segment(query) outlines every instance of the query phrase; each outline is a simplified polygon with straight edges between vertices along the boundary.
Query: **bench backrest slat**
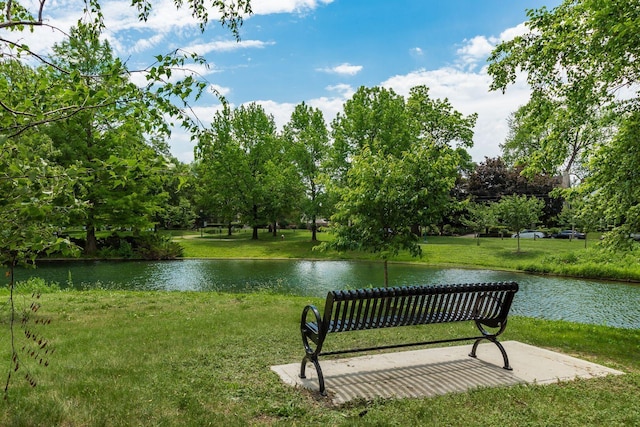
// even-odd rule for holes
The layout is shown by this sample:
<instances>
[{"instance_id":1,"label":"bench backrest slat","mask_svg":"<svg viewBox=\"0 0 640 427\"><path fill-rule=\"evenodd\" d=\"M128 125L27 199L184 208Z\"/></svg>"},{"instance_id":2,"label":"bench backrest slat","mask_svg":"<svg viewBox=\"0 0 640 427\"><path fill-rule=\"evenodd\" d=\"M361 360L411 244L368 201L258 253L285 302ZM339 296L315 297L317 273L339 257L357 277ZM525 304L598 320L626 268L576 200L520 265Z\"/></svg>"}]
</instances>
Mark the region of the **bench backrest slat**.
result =
<instances>
[{"instance_id":1,"label":"bench backrest slat","mask_svg":"<svg viewBox=\"0 0 640 427\"><path fill-rule=\"evenodd\" d=\"M493 322L501 322L505 321L515 293L519 287L515 282L501 282L500 283L472 284L437 286L414 286L399 288L379 288L329 292L326 302L323 322L326 332L337 332L398 326L473 320Z\"/></svg>"}]
</instances>

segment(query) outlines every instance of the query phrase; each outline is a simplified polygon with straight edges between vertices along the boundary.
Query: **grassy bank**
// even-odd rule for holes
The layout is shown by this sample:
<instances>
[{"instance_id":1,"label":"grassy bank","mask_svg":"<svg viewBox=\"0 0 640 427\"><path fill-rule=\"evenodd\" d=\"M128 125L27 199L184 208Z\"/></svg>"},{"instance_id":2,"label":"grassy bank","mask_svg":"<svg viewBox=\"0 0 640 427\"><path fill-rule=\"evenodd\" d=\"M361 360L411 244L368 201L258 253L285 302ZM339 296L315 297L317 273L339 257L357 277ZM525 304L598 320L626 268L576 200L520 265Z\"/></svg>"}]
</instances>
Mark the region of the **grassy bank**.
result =
<instances>
[{"instance_id":1,"label":"grassy bank","mask_svg":"<svg viewBox=\"0 0 640 427\"><path fill-rule=\"evenodd\" d=\"M498 425L627 426L640 424L640 357L640 331L513 317L503 337L557 350L624 371L628 375L542 386L535 385L485 389L427 399L360 401L336 408L312 393L287 386L269 369L270 365L300 362L303 352L298 330L301 310L306 303L322 303L319 299L266 294L236 295L209 293L67 291L42 294L40 316L50 317L52 322L40 329L56 349L46 369L22 354L23 364L10 390L9 400L1 403L0 426L24 425L104 426L337 425ZM359 340L368 344L382 335L388 340L414 339L417 333L433 340L474 326L466 324L394 329L334 338L333 342ZM0 366L4 374L9 368L8 337L6 317L0 323ZM21 378L29 371L39 384L33 389ZM30 293L17 299L22 306L30 303ZM0 291L0 296L5 300L7 291Z\"/></svg>"},{"instance_id":2,"label":"grassy bank","mask_svg":"<svg viewBox=\"0 0 640 427\"><path fill-rule=\"evenodd\" d=\"M518 253L516 238L482 238L479 246L474 238L463 237L428 237L421 243L423 258L413 258L407 253L402 253L392 260L398 262L419 262L437 266L500 269L591 278L640 281L640 249L626 254L610 254L597 249L597 238L588 239L586 249L584 240L542 239L521 239ZM376 259L375 255L358 252L341 253L314 251L315 244L310 241L310 232L286 230L278 233L277 238L266 232L260 233L260 240L254 241L248 231L239 232L230 237L223 234L213 234L181 233L173 238L183 246L186 257L203 258L307 258L330 259ZM332 238L330 233L318 233L321 242Z\"/></svg>"}]
</instances>

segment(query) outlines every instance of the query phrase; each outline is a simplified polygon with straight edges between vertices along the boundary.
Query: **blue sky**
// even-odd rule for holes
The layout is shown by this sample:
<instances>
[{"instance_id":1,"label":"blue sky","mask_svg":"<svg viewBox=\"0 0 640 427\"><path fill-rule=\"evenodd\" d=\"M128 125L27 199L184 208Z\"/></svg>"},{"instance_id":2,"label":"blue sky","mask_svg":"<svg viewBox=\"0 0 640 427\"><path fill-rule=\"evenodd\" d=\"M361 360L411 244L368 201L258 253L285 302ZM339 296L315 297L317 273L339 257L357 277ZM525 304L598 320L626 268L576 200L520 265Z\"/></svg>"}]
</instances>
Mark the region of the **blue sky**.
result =
<instances>
[{"instance_id":1,"label":"blue sky","mask_svg":"<svg viewBox=\"0 0 640 427\"><path fill-rule=\"evenodd\" d=\"M528 100L529 91L522 79L504 94L488 91L490 79L486 73L486 59L495 43L525 32L526 9L557 6L561 0L450 0L446 1L406 0L252 0L253 15L246 18L241 31L242 42L236 43L228 31L219 27L214 20L202 34L187 11L177 11L171 0L152 1L154 12L146 23L139 22L129 2L104 0L102 4L107 26L106 36L119 56L134 70L152 64L154 55L179 48L203 54L211 65L210 69L193 69L204 76L234 106L252 102L260 103L280 127L287 122L295 106L303 101L322 110L328 125L359 86L385 86L406 97L411 87L422 84L427 85L433 98L448 98L454 108L465 114L479 113L471 155L477 161L500 154L499 146L507 135L507 115ZM52 0L45 9L46 22L65 30L81 17L82 2L78 0ZM172 153L181 160L188 162L193 159L193 145L182 131L176 130L171 139ZM32 48L46 50L50 43L62 38L61 33L40 27L27 41ZM221 105L212 93L196 104L193 111L206 123Z\"/></svg>"}]
</instances>

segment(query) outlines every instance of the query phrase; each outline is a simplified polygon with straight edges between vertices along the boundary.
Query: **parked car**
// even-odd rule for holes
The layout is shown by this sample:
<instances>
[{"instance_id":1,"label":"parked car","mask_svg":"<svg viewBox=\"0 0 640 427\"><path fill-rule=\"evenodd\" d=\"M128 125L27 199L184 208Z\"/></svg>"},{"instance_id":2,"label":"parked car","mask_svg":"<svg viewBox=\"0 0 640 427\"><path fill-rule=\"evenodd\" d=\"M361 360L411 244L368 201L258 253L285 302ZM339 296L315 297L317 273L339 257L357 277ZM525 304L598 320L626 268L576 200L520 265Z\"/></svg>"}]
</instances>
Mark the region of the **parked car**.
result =
<instances>
[{"instance_id":1,"label":"parked car","mask_svg":"<svg viewBox=\"0 0 640 427\"><path fill-rule=\"evenodd\" d=\"M571 238L576 239L585 239L585 234L574 230L563 230L558 233L554 234L551 236L552 238L569 239Z\"/></svg>"},{"instance_id":2,"label":"parked car","mask_svg":"<svg viewBox=\"0 0 640 427\"><path fill-rule=\"evenodd\" d=\"M521 230L519 234L520 238L545 238L546 236L547 235L543 232L538 230ZM512 238L516 238L518 237L518 233L512 234Z\"/></svg>"}]
</instances>

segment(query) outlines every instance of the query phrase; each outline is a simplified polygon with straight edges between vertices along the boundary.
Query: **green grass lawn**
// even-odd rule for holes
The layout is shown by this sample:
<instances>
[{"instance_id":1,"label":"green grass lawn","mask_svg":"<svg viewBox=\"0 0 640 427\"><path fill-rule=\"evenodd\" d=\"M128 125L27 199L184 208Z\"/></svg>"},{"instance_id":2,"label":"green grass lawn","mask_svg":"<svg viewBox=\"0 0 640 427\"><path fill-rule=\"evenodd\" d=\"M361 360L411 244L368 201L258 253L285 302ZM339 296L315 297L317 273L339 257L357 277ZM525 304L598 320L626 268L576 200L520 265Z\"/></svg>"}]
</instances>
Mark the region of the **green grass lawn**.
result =
<instances>
[{"instance_id":1,"label":"green grass lawn","mask_svg":"<svg viewBox=\"0 0 640 427\"><path fill-rule=\"evenodd\" d=\"M351 425L532 426L625 426L640 425L640 331L513 317L503 337L559 351L624 371L626 375L554 384L488 388L424 399L358 401L335 407L312 392L284 385L270 369L271 365L300 362L303 353L299 330L299 316L306 303L321 304L322 299L274 295L265 293L234 295L218 293L95 291L60 291L42 294L39 315L49 317L52 323L38 327L39 334L49 339L56 350L45 368L20 351L22 367L15 372L7 399L1 403L0 422L1 426L128 426ZM416 334L428 339L469 332L470 323L393 329L336 336L332 343L365 344L375 340L416 340ZM7 323L3 317L0 341L0 365L4 374L10 369ZM39 385L32 389L23 378L29 372ZM17 298L20 304L29 305L31 296ZM17 346L27 343L20 335Z\"/></svg>"},{"instance_id":2,"label":"green grass lawn","mask_svg":"<svg viewBox=\"0 0 640 427\"><path fill-rule=\"evenodd\" d=\"M304 355L298 327L302 308L310 302L322 306L322 299L271 294L269 290L246 295L209 292L60 291L44 290L36 320L51 318L51 324L36 323L27 328L17 327L16 344L20 357L18 371L10 357L11 342L6 302L0 322L0 378L13 373L7 399L1 402L0 426L175 426L298 425L349 426L356 425L521 426L640 426L640 331L512 316L503 338L559 351L624 371L626 375L554 384L488 388L424 399L357 401L336 407L312 392L287 386L268 368L275 364L298 363ZM564 274L577 272L621 278L639 277L636 253L613 256L584 248L583 241L551 240L523 240L518 254L515 239L482 239L479 246L471 238L429 237L422 245L424 257L415 260L403 252L393 262L422 262L434 265L542 271ZM179 232L173 238L182 244L188 257L219 258L281 258L376 259L372 254L318 252L308 232L287 230L275 237L262 232L259 241L252 241L247 231L232 236ZM337 336L330 341L349 347L375 345L379 342L429 340L468 334L471 324L449 324L373 331ZM48 347L56 351L43 357L49 366L39 363L42 354L25 335L25 329L49 341ZM34 302L31 290L22 288L16 300L20 310ZM8 300L8 291L0 288L0 299ZM320 240L331 239L331 234L320 233ZM38 383L32 388L25 377Z\"/></svg>"},{"instance_id":3,"label":"green grass lawn","mask_svg":"<svg viewBox=\"0 0 640 427\"><path fill-rule=\"evenodd\" d=\"M610 254L597 249L598 238L589 238L586 249L584 240L544 239L520 239L520 253L517 249L517 240L513 238L481 238L478 246L476 239L465 237L427 237L421 244L423 254L421 258L413 258L407 251L391 259L395 262L417 262L437 266L515 270L539 273L606 279L640 281L640 249L626 254ZM375 254L356 252L341 253L313 250L319 244L311 242L309 232L302 230L283 230L275 237L266 232L261 232L258 240L251 240L251 231L241 231L229 236L225 234L206 234L202 238L199 233L184 234L173 238L184 247L185 257L196 258L295 258L318 259L377 259ZM330 240L333 236L329 233L318 233L319 242Z\"/></svg>"}]
</instances>

